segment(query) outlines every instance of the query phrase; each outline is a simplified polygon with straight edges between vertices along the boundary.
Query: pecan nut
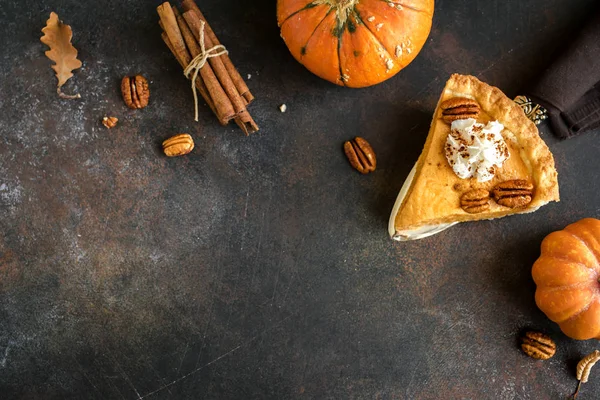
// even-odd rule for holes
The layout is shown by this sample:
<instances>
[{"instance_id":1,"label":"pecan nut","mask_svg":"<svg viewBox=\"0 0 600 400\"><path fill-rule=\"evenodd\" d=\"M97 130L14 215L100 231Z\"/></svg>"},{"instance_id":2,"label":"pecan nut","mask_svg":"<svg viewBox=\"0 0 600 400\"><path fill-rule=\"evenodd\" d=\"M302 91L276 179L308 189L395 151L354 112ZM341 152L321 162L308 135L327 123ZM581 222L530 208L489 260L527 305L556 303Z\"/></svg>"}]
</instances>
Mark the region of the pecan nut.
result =
<instances>
[{"instance_id":1,"label":"pecan nut","mask_svg":"<svg viewBox=\"0 0 600 400\"><path fill-rule=\"evenodd\" d=\"M466 212L471 214L480 213L489 210L490 206L489 201L490 195L488 191L484 189L474 189L469 191L462 194L460 200L460 204L462 209Z\"/></svg>"},{"instance_id":2,"label":"pecan nut","mask_svg":"<svg viewBox=\"0 0 600 400\"><path fill-rule=\"evenodd\" d=\"M118 121L118 118L114 117L109 117L105 116L102 120L102 124L107 128L109 129L113 128L117 125Z\"/></svg>"},{"instance_id":3,"label":"pecan nut","mask_svg":"<svg viewBox=\"0 0 600 400\"><path fill-rule=\"evenodd\" d=\"M122 79L121 88L123 98L127 106L132 109L140 109L146 107L148 104L150 92L148 82L144 77L140 75L130 77L126 76Z\"/></svg>"},{"instance_id":4,"label":"pecan nut","mask_svg":"<svg viewBox=\"0 0 600 400\"><path fill-rule=\"evenodd\" d=\"M376 156L370 144L364 139L360 137L357 137L351 141L346 141L344 144L344 151L352 167L359 171L360 173L365 174L375 171L376 167Z\"/></svg>"},{"instance_id":5,"label":"pecan nut","mask_svg":"<svg viewBox=\"0 0 600 400\"><path fill-rule=\"evenodd\" d=\"M451 98L441 103L440 107L442 111L442 118L446 123L451 123L456 120L471 118L475 119L479 116L480 110L479 104L474 100L461 97L454 97L456 98Z\"/></svg>"},{"instance_id":6,"label":"pecan nut","mask_svg":"<svg viewBox=\"0 0 600 400\"><path fill-rule=\"evenodd\" d=\"M527 180L516 179L514 180L510 180L497 184L492 190L494 200L500 205L511 208L523 207L532 202L534 185Z\"/></svg>"},{"instance_id":7,"label":"pecan nut","mask_svg":"<svg viewBox=\"0 0 600 400\"><path fill-rule=\"evenodd\" d=\"M172 137L166 140L162 144L163 150L166 156L173 157L185 155L189 153L193 150L194 146L194 142L192 138L189 134L180 134Z\"/></svg>"},{"instance_id":8,"label":"pecan nut","mask_svg":"<svg viewBox=\"0 0 600 400\"><path fill-rule=\"evenodd\" d=\"M542 333L530 331L525 333L525 334L521 339L521 349L529 356L536 359L545 360L550 358L556 353L556 345L550 337Z\"/></svg>"}]
</instances>

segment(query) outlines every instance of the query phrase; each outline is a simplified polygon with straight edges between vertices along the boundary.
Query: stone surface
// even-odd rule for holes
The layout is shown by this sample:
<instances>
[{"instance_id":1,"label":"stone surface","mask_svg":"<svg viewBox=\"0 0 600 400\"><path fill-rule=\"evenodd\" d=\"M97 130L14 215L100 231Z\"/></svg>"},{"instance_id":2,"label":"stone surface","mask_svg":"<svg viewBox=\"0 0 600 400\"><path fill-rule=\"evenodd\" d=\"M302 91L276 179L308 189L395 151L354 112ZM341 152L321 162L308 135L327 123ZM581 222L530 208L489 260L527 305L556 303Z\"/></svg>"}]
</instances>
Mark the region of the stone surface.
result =
<instances>
[{"instance_id":1,"label":"stone surface","mask_svg":"<svg viewBox=\"0 0 600 400\"><path fill-rule=\"evenodd\" d=\"M596 347L596 341L578 342L568 339L535 307L530 269L545 235L585 216L599 217L599 132L558 143L543 126L543 136L556 156L563 202L547 206L534 214L463 225L428 239L411 243L393 243L386 234L387 219L398 190L420 152L440 90L451 72L471 73L515 96L552 58L552 53L581 23L595 0L437 1L432 34L418 59L396 77L376 87L359 90L340 89L312 75L292 58L279 36L273 0L206 0L200 5L258 98L250 108L262 131L245 138L236 126L221 127L205 105L200 108L200 123L193 123L193 96L180 68L160 39L155 1L54 1L51 5L32 0L6 0L0 9L0 394L3 399L234 399L267 398L561 399L575 391L575 362ZM83 66L63 89L83 94L80 101L59 100L40 30L53 9L71 27ZM341 143L355 136L365 136L378 154L378 170L364 177L347 165ZM547 332L558 344L556 357L537 363L519 351L518 336L525 328ZM141 111L127 110L119 94L121 77L141 73L150 80L151 104ZM169 160L161 153L160 142L182 131L193 135L197 147L187 156ZM590 379L580 398L593 398L600 389L600 379ZM105 114L119 117L118 127L107 131L100 122Z\"/></svg>"}]
</instances>

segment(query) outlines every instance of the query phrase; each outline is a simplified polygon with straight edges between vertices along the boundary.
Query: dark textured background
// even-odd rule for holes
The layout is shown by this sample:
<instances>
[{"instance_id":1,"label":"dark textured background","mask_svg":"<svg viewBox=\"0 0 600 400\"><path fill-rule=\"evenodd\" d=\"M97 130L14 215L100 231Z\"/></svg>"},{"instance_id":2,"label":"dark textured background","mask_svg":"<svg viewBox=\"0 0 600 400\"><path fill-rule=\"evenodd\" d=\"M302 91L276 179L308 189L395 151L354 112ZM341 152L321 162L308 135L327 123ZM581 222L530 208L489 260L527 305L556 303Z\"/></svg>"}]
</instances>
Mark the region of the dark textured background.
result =
<instances>
[{"instance_id":1,"label":"dark textured background","mask_svg":"<svg viewBox=\"0 0 600 400\"><path fill-rule=\"evenodd\" d=\"M596 0L437 1L432 34L418 59L396 77L376 87L359 90L340 89L310 74L290 56L278 34L274 1L202 0L201 6L243 75L258 99L250 108L262 132L245 138L236 126L220 127L206 106L201 107L199 124L193 122L193 102L187 80L160 38L155 1L3 1L0 12L0 398L4 399L213 399L288 398L477 399L558 399L574 392L574 367L579 358L597 347L597 341L571 341L535 307L530 269L545 235L585 216L600 216L598 132L558 143L544 126L541 133L555 154L563 200L533 214L458 226L432 238L410 243L393 243L386 234L387 219L398 190L420 152L435 104L446 79L454 72L471 73L515 96L547 63L556 49L579 27ZM38 37L52 9L75 30L73 42L84 65L64 89L84 96L80 101L61 101L55 94L55 78ZM349 167L341 149L342 141L360 134L370 141L378 155L378 171L363 177ZM520 353L516 337L525 328L541 329L557 341L559 350L552 360L538 363ZM151 82L151 105L140 112L126 109L118 93L121 76L142 72ZM160 152L160 141L178 132L191 132L198 146L187 158L167 159ZM600 371L594 371L580 398L591 399L600 391ZM121 118L118 128L108 131L98 122L106 114ZM282 115L277 107L284 102L289 110Z\"/></svg>"}]
</instances>

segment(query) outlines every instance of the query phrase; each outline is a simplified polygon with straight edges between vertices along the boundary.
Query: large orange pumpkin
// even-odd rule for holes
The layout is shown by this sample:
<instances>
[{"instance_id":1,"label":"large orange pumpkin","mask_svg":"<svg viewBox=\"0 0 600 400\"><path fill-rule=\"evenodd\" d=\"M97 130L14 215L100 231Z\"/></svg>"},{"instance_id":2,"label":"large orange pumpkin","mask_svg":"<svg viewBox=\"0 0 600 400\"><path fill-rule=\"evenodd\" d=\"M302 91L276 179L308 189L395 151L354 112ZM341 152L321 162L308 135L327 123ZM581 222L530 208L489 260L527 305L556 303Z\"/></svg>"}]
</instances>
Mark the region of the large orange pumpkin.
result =
<instances>
[{"instance_id":1,"label":"large orange pumpkin","mask_svg":"<svg viewBox=\"0 0 600 400\"><path fill-rule=\"evenodd\" d=\"M277 5L278 23L281 29L281 35L294 57L312 72L322 78L337 84L352 87L364 87L379 83L395 75L415 58L425 43L431 28L434 5L434 0L278 0Z\"/></svg>"},{"instance_id":2,"label":"large orange pumpkin","mask_svg":"<svg viewBox=\"0 0 600 400\"><path fill-rule=\"evenodd\" d=\"M593 338L600 339L600 219L586 218L568 226L563 230L551 233L542 242L540 258L535 262L532 271L533 278L537 286L535 297L538 307L553 321L558 323L562 331L571 338L582 340Z\"/></svg>"}]
</instances>

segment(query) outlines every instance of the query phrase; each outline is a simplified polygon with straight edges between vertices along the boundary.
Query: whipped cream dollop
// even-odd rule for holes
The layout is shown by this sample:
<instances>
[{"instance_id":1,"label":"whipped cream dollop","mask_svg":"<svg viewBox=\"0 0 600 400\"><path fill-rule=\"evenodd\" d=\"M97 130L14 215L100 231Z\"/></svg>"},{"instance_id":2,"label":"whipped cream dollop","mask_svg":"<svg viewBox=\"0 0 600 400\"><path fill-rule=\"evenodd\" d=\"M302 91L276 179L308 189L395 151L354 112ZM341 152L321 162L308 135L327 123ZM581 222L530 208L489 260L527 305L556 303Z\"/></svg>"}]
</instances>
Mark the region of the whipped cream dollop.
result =
<instances>
[{"instance_id":1,"label":"whipped cream dollop","mask_svg":"<svg viewBox=\"0 0 600 400\"><path fill-rule=\"evenodd\" d=\"M497 121L490 122L486 125L477 123L475 119L470 118L462 120L453 121L451 125L451 131L448 136L445 148L446 158L458 177L465 179L476 177L479 182L485 182L491 180L494 176L496 167L500 168L509 157L508 147L501 134L505 126Z\"/></svg>"}]
</instances>

